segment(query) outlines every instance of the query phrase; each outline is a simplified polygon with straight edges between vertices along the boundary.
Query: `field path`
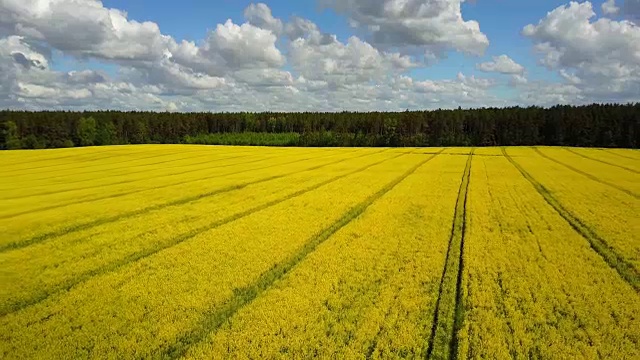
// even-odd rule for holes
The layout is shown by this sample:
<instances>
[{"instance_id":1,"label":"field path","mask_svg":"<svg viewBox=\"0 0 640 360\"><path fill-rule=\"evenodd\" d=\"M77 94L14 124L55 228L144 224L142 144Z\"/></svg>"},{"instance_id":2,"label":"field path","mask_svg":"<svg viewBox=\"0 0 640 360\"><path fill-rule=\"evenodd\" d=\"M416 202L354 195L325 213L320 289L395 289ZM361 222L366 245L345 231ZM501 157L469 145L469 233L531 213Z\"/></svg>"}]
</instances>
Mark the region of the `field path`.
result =
<instances>
[{"instance_id":1,"label":"field path","mask_svg":"<svg viewBox=\"0 0 640 360\"><path fill-rule=\"evenodd\" d=\"M448 250L439 288L439 294L434 314L432 333L428 342L427 359L457 359L457 347L456 334L462 322L461 292L463 268L464 235L466 226L466 208L473 155L473 149L469 155L461 181L452 224Z\"/></svg>"}]
</instances>

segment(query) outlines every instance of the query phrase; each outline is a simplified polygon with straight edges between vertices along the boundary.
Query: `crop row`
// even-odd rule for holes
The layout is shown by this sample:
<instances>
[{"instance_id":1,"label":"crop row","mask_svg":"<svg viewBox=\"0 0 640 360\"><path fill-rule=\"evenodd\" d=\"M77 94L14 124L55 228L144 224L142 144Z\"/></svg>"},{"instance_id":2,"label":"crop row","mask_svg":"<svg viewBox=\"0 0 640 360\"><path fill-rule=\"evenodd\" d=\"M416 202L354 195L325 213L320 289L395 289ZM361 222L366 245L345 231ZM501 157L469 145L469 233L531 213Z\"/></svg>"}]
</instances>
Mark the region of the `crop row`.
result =
<instances>
[{"instance_id":1,"label":"crop row","mask_svg":"<svg viewBox=\"0 0 640 360\"><path fill-rule=\"evenodd\" d=\"M411 169L425 158L406 155L374 166L365 171L351 175L325 185L320 189L305 193L227 224L200 233L185 241L111 272L94 277L71 289L1 319L3 353L19 357L28 357L44 350L53 357L90 355L99 356L114 353L142 356L166 352L184 334L199 326L208 315L234 298L235 293L255 282L263 274L292 256L353 208ZM43 332L48 334L47 341L37 341ZM183 226L177 224L176 228L186 230ZM105 332L106 327L113 331Z\"/></svg>"},{"instance_id":2,"label":"crop row","mask_svg":"<svg viewBox=\"0 0 640 360\"><path fill-rule=\"evenodd\" d=\"M619 260L614 261L629 264L621 266L633 268L629 271L636 273L636 287L640 286L640 250L640 202L637 198L610 186L603 184L537 154L533 149L520 148L506 150L515 162L539 184L558 205L556 207L564 209L565 217L573 218L574 225L583 228L582 232L589 232L591 238L599 238ZM541 149L542 152L555 159L578 166L580 170L600 179L612 181L617 177L621 180L615 183L629 192L640 193L640 189L637 175L627 171L589 160L590 164L584 165L579 161L580 157L561 149ZM624 179L636 179L635 183Z\"/></svg>"},{"instance_id":3,"label":"crop row","mask_svg":"<svg viewBox=\"0 0 640 360\"><path fill-rule=\"evenodd\" d=\"M639 356L640 322L638 316L640 301L634 288L615 272L579 233L537 192L532 184L504 157L475 158L471 179L468 210L468 231L465 238L463 293L465 315L462 330L458 333L460 358L635 358ZM526 167L532 162L530 158L513 158Z\"/></svg>"},{"instance_id":4,"label":"crop row","mask_svg":"<svg viewBox=\"0 0 640 360\"><path fill-rule=\"evenodd\" d=\"M212 197L193 199L188 203L183 201L149 211L136 213L128 217L123 216L53 238L37 246L32 246L0 255L0 261L12 271L6 273L6 286L0 292L3 303L0 313L6 313L40 301L57 291L68 289L92 277L118 268L190 239L202 233L314 190L351 175L365 171L369 168L402 155L373 154L366 157L338 162L315 166L318 170L303 170L285 178L243 187L237 190L221 192ZM31 275L25 280L24 274Z\"/></svg>"},{"instance_id":5,"label":"crop row","mask_svg":"<svg viewBox=\"0 0 640 360\"><path fill-rule=\"evenodd\" d=\"M362 358L420 357L434 359L499 358L640 358L640 301L638 297L639 211L635 154L620 151L550 148L475 149L419 149L306 150L227 148L211 157L195 149L189 156L163 149L154 155L135 151L113 148L109 151L90 150L78 158L88 167L74 169L67 151L33 156L35 167L13 162L10 171L37 179L45 171L58 179L29 181L20 195L13 195L10 176L0 179L0 197L7 199L0 209L0 226L8 235L0 240L0 268L4 280L0 293L0 358L50 357L187 358L243 357L262 358L319 357Z\"/></svg>"},{"instance_id":6,"label":"crop row","mask_svg":"<svg viewBox=\"0 0 640 360\"><path fill-rule=\"evenodd\" d=\"M291 173L317 165L313 159L329 162L337 161L354 156L362 156L382 150L367 150L353 155L332 151L313 154L296 153L273 160L264 160L259 164L237 164L233 168L204 170L200 173L191 173L170 179L150 178L138 190L126 186L120 191L108 187L92 190L86 198L78 198L76 194L63 194L63 198L52 199L51 197L26 199L17 204L13 204L5 200L0 208L0 219L0 226L7 226L7 231L0 241L1 247L39 237L43 234L63 231L77 225L94 221L98 218L121 216L125 212L140 211L171 202L178 202L188 198L200 197L212 194L221 189L262 180L269 181L274 176Z\"/></svg>"},{"instance_id":7,"label":"crop row","mask_svg":"<svg viewBox=\"0 0 640 360\"><path fill-rule=\"evenodd\" d=\"M441 155L416 171L370 206L361 216L344 227L271 288L238 312L223 325L187 353L187 357L198 358L222 357L285 358L293 354L300 357L385 358L400 356L413 358L426 356L432 327L432 319L439 293L440 273L445 263L455 205L466 158Z\"/></svg>"}]
</instances>

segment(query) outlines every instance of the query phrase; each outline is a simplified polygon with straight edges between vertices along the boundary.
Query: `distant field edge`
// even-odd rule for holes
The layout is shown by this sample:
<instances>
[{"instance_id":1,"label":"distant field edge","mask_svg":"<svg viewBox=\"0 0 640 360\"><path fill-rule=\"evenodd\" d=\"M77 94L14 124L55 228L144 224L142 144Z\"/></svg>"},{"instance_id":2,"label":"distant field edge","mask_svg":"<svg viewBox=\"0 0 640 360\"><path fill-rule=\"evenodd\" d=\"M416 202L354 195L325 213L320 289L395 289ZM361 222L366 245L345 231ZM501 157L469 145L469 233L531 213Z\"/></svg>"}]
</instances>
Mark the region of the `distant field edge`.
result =
<instances>
[{"instance_id":1,"label":"distant field edge","mask_svg":"<svg viewBox=\"0 0 640 360\"><path fill-rule=\"evenodd\" d=\"M305 134L273 133L256 134L256 140L245 141L245 133L234 134L223 133L221 134L209 134L202 136L189 137L183 141L163 143L147 142L147 143L82 146L71 148L19 149L0 149L0 153L11 153L22 152L26 154L32 154L36 152L47 151L48 155L55 155L45 159L35 159L31 162L41 162L73 158L77 155L68 155L68 150L81 149L113 148L154 146L182 146L203 147L207 146L218 147L279 148L437 148L446 147L469 148L520 147L543 147L573 149L597 149L630 160L640 161L640 155L636 157L611 151L620 150L639 152L640 148L632 147L610 147L575 145L567 145L539 143L507 144L494 143L488 144L477 144L464 142L430 141L416 140L404 143L391 143L376 136L371 138L361 137L357 134L351 133L345 133L322 136L318 134L311 135ZM7 166L22 164L22 161L14 161L6 164ZM59 157L55 156L57 151L64 151ZM127 156L127 154L116 154L112 156ZM107 151L92 153L97 154L109 153ZM601 161L595 159L590 160Z\"/></svg>"}]
</instances>

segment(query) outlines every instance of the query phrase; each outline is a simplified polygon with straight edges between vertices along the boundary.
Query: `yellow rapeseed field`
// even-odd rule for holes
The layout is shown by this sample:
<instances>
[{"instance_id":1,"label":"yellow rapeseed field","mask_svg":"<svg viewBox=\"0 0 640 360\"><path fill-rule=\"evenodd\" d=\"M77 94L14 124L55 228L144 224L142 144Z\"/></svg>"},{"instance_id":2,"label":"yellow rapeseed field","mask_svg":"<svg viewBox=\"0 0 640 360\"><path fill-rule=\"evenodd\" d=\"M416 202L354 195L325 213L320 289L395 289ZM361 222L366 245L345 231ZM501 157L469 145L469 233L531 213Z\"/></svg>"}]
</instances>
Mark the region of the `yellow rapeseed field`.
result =
<instances>
[{"instance_id":1,"label":"yellow rapeseed field","mask_svg":"<svg viewBox=\"0 0 640 360\"><path fill-rule=\"evenodd\" d=\"M531 147L521 148L413 148L391 149L268 148L167 145L146 145L0 152L0 359L163 358L215 359L220 358L349 358L509 359L513 358L640 359L640 153L634 150Z\"/></svg>"}]
</instances>

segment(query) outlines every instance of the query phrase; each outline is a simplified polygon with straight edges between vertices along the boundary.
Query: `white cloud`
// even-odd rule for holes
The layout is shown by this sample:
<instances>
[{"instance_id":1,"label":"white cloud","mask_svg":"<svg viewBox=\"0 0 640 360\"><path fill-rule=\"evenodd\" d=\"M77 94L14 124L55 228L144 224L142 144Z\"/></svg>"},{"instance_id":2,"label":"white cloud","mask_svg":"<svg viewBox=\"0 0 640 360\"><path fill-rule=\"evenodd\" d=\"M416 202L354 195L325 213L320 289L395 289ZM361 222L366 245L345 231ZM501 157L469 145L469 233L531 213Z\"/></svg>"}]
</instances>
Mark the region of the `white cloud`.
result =
<instances>
[{"instance_id":1,"label":"white cloud","mask_svg":"<svg viewBox=\"0 0 640 360\"><path fill-rule=\"evenodd\" d=\"M260 66L269 67L276 67L281 66L285 63L285 59L279 50L275 45L277 38L271 31L259 28L250 24L236 25L230 19L223 25L218 25L215 31L210 33L205 43L204 54L212 56L219 56L225 61L225 65L232 68L235 67L240 68Z\"/></svg>"},{"instance_id":2,"label":"white cloud","mask_svg":"<svg viewBox=\"0 0 640 360\"><path fill-rule=\"evenodd\" d=\"M271 10L266 4L262 3L256 4L251 4L244 10L244 15L248 22L254 26L272 31L276 35L282 33L284 27L282 21L273 17Z\"/></svg>"},{"instance_id":3,"label":"white cloud","mask_svg":"<svg viewBox=\"0 0 640 360\"><path fill-rule=\"evenodd\" d=\"M617 15L620 9L616 6L615 1L616 0L608 0L602 4L602 10L605 15Z\"/></svg>"},{"instance_id":4,"label":"white cloud","mask_svg":"<svg viewBox=\"0 0 640 360\"><path fill-rule=\"evenodd\" d=\"M525 73L525 68L521 65L516 62L506 55L502 55L495 57L493 57L493 61L481 63L477 65L477 69L486 72L495 72L503 74L516 75L521 75Z\"/></svg>"},{"instance_id":5,"label":"white cloud","mask_svg":"<svg viewBox=\"0 0 640 360\"><path fill-rule=\"evenodd\" d=\"M124 82L115 82L102 72L93 70L71 71L67 72L55 71L50 68L50 61L47 52L28 43L24 37L18 36L11 36L0 39L0 106L7 108L17 108L34 110L43 109L164 109L164 100L154 94L161 94L161 89L157 87L146 85L137 86L133 84Z\"/></svg>"},{"instance_id":6,"label":"white cloud","mask_svg":"<svg viewBox=\"0 0 640 360\"><path fill-rule=\"evenodd\" d=\"M553 83L541 81L535 82L529 82L525 84L520 84L519 88L520 92L518 96L518 103L526 105L549 106L570 104L579 105L593 102L583 92L581 89L574 85Z\"/></svg>"},{"instance_id":7,"label":"white cloud","mask_svg":"<svg viewBox=\"0 0 640 360\"><path fill-rule=\"evenodd\" d=\"M48 68L48 59L40 52L34 52L32 44L41 44L79 59L91 58L116 64L125 82L135 83L137 92L149 85L154 86L165 94L185 94L222 87L234 82L233 73L247 69L270 69L282 67L286 60L275 44L277 37L271 30L260 28L248 23L239 25L230 20L209 32L205 40L199 45L187 41L177 42L171 37L162 34L157 24L150 22L141 23L127 18L127 14L120 10L106 8L100 1L86 0L5 0L0 3L0 35L4 34L3 48L11 47L15 49L1 55L12 62L3 65L2 92L15 98L43 98L39 94L60 98L62 103L69 97L59 95L76 93L46 91L46 87L88 84L107 81L100 73L74 72L67 74L48 72L46 81L42 74L36 74L27 68ZM270 16L271 12L263 3L247 8L247 18L255 22L261 20L263 26L278 27L279 21ZM153 100L154 105L159 102L156 98L145 97ZM17 86L17 77L22 80L21 86Z\"/></svg>"},{"instance_id":8,"label":"white cloud","mask_svg":"<svg viewBox=\"0 0 640 360\"><path fill-rule=\"evenodd\" d=\"M128 76L126 78L130 81L140 84L152 84L165 88L167 92L179 92L184 90L188 91L217 88L226 84L226 80L222 77L211 76L204 73L196 72L188 68L166 59L166 60L140 68L131 68L126 72Z\"/></svg>"},{"instance_id":9,"label":"white cloud","mask_svg":"<svg viewBox=\"0 0 640 360\"><path fill-rule=\"evenodd\" d=\"M431 108L455 108L459 106L466 107L503 106L507 105L507 101L500 99L493 95L490 91L497 83L492 79L480 78L473 76L466 76L459 72L455 79L435 80L427 80L417 81L409 77L403 76L396 78L393 83L393 87L399 95L404 96L416 107Z\"/></svg>"},{"instance_id":10,"label":"white cloud","mask_svg":"<svg viewBox=\"0 0 640 360\"><path fill-rule=\"evenodd\" d=\"M488 38L482 33L478 22L470 20L465 21L462 16L461 9L461 3L465 0L321 0L321 3L349 16L351 24L368 30L371 34L371 42L378 46L395 48L400 47L424 49L428 55L440 55L450 48L463 52L475 55L482 55L489 44Z\"/></svg>"},{"instance_id":11,"label":"white cloud","mask_svg":"<svg viewBox=\"0 0 640 360\"><path fill-rule=\"evenodd\" d=\"M0 6L0 26L17 35L46 42L52 47L73 55L113 60L152 60L162 56L162 52L172 40L168 37L161 34L157 24L150 22L139 22L127 19L127 14L119 10L105 8L100 1L85 0L3 0Z\"/></svg>"},{"instance_id":12,"label":"white cloud","mask_svg":"<svg viewBox=\"0 0 640 360\"><path fill-rule=\"evenodd\" d=\"M616 3L616 0L606 0L601 6L603 14L606 15L613 16L620 15L624 18L637 24L639 23L640 19L640 0L620 0L623 2L619 7Z\"/></svg>"},{"instance_id":13,"label":"white cloud","mask_svg":"<svg viewBox=\"0 0 640 360\"><path fill-rule=\"evenodd\" d=\"M48 58L44 55L38 52L34 48L24 41L24 38L19 36L10 36L0 40L0 57L5 60L5 62L13 63L14 65L18 65L25 69L35 68L42 69L47 69L49 66Z\"/></svg>"},{"instance_id":14,"label":"white cloud","mask_svg":"<svg viewBox=\"0 0 640 360\"><path fill-rule=\"evenodd\" d=\"M637 101L640 87L640 28L627 21L616 21L606 18L601 18L591 21L595 14L590 2L581 3L571 2L552 11L536 25L527 25L522 32L536 43L535 50L542 56L541 63L549 69L557 71L568 83L578 87L585 97L594 101Z\"/></svg>"},{"instance_id":15,"label":"white cloud","mask_svg":"<svg viewBox=\"0 0 640 360\"><path fill-rule=\"evenodd\" d=\"M239 82L256 87L285 87L294 85L294 78L290 72L277 69L247 69L236 72L233 77Z\"/></svg>"},{"instance_id":16,"label":"white cloud","mask_svg":"<svg viewBox=\"0 0 640 360\"><path fill-rule=\"evenodd\" d=\"M89 70L83 70L81 71L71 71L64 75L67 82L77 84L84 84L101 83L107 81L107 76L99 71Z\"/></svg>"},{"instance_id":17,"label":"white cloud","mask_svg":"<svg viewBox=\"0 0 640 360\"><path fill-rule=\"evenodd\" d=\"M266 4L251 4L244 12L246 23L226 22L209 26L210 30L194 41L178 40L163 34L156 23L131 20L124 11L108 8L96 0L0 0L0 107L32 109L101 109L191 111L276 111L395 110L431 108L501 106L519 104L583 103L593 101L635 101L640 90L640 30L631 20L617 21L605 18L595 19L591 3L572 3L552 11L536 25L528 25L522 33L533 42L541 64L558 74L559 83L530 79L524 67L503 54L476 66L487 78L460 74L446 79L430 79L413 70L439 60L451 49L474 55L482 54L489 43L477 22L463 19L459 0L327 0L322 2L348 16L355 35L346 38L325 32L311 20L293 16L286 21L276 18ZM632 19L639 0L619 3L621 18ZM514 99L502 99L494 94L494 88L505 83L512 86ZM77 71L57 71L56 60L64 52L67 65L79 64ZM87 66L96 63L109 65L108 70Z\"/></svg>"},{"instance_id":18,"label":"white cloud","mask_svg":"<svg viewBox=\"0 0 640 360\"><path fill-rule=\"evenodd\" d=\"M512 86L515 86L524 85L528 83L528 80L526 76L519 74L515 74L510 76L509 84Z\"/></svg>"},{"instance_id":19,"label":"white cloud","mask_svg":"<svg viewBox=\"0 0 640 360\"><path fill-rule=\"evenodd\" d=\"M206 38L200 46L192 42L183 41L165 52L165 58L193 71L213 76L226 76L238 70L245 69L253 69L278 68L284 65L286 61L285 57L276 46L277 36L272 32L247 23L240 25L234 24L230 19L224 24L218 24L215 30L209 32Z\"/></svg>"},{"instance_id":20,"label":"white cloud","mask_svg":"<svg viewBox=\"0 0 640 360\"><path fill-rule=\"evenodd\" d=\"M300 39L304 39L308 43L316 46L321 45L329 45L335 42L335 36L327 33L322 33L316 24L309 20L297 17L293 17L291 21L285 25L285 32L289 39L289 40L293 42Z\"/></svg>"},{"instance_id":21,"label":"white cloud","mask_svg":"<svg viewBox=\"0 0 640 360\"><path fill-rule=\"evenodd\" d=\"M211 75L224 72L228 69L256 66L281 66L286 60L275 46L276 36L271 31L248 24L236 25L230 20L210 32L202 47L198 47L192 42L182 42L178 44L174 39L161 33L158 25L152 22L139 22L127 19L127 14L117 9L105 8L100 1L88 0L4 0L0 5L0 26L15 35L19 35L25 38L44 42L53 48L81 58L89 57L142 68L152 63L160 63L167 59L175 59L183 65L208 65L202 69L195 67L196 71L204 70ZM261 20L263 24L277 26L278 22L270 16L270 11L263 3L247 8L247 17L255 21Z\"/></svg>"},{"instance_id":22,"label":"white cloud","mask_svg":"<svg viewBox=\"0 0 640 360\"><path fill-rule=\"evenodd\" d=\"M87 89L62 89L58 87L49 87L40 85L17 82L18 92L21 97L34 98L53 98L85 99L91 97L92 93Z\"/></svg>"},{"instance_id":23,"label":"white cloud","mask_svg":"<svg viewBox=\"0 0 640 360\"><path fill-rule=\"evenodd\" d=\"M293 41L290 46L290 59L293 66L301 75L310 80L322 80L336 86L349 84L366 83L372 81L382 81L389 75L403 72L414 65L411 60L398 54L392 54L381 52L369 44L352 35L344 45L334 37L329 41L321 42L312 34L308 39L299 38Z\"/></svg>"}]
</instances>

